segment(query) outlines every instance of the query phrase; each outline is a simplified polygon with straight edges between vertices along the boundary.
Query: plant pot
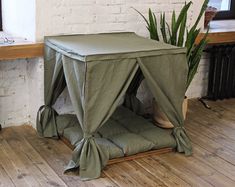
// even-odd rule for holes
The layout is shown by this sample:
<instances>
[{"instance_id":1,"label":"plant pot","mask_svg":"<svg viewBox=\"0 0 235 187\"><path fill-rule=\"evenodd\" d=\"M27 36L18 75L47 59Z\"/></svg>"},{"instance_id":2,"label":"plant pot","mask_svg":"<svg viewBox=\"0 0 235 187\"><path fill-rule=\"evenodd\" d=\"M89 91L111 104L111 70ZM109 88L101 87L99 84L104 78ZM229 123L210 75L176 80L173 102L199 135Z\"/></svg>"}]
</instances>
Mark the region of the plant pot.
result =
<instances>
[{"instance_id":1,"label":"plant pot","mask_svg":"<svg viewBox=\"0 0 235 187\"><path fill-rule=\"evenodd\" d=\"M216 16L217 12L218 12L216 8L210 6L209 8L208 6L205 12L205 16L204 25L205 28L208 27L210 21Z\"/></svg>"},{"instance_id":2,"label":"plant pot","mask_svg":"<svg viewBox=\"0 0 235 187\"><path fill-rule=\"evenodd\" d=\"M153 100L153 118L154 124L162 128L174 128L174 125L169 121L167 117L161 110L155 100ZM188 108L188 99L189 98L185 97L182 107L184 120L186 119L186 115Z\"/></svg>"}]
</instances>

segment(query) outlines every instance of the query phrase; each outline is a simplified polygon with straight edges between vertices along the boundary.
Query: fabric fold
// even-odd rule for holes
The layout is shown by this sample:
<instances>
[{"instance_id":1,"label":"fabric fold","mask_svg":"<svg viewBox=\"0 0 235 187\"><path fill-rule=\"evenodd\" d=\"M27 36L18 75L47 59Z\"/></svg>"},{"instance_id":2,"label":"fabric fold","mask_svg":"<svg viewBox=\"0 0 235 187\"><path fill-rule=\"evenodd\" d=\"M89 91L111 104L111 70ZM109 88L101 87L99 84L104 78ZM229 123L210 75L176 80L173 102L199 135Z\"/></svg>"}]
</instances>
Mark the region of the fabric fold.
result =
<instances>
[{"instance_id":1,"label":"fabric fold","mask_svg":"<svg viewBox=\"0 0 235 187\"><path fill-rule=\"evenodd\" d=\"M192 147L191 142L186 132L185 128L181 126L182 127L175 127L173 130L173 134L176 140L177 146L177 151L180 152L184 152L186 156L188 156L192 154Z\"/></svg>"},{"instance_id":2,"label":"fabric fold","mask_svg":"<svg viewBox=\"0 0 235 187\"><path fill-rule=\"evenodd\" d=\"M59 114L50 106L44 105L39 108L37 115L36 124L37 122L37 131L40 136L47 137L53 137L58 138L58 134L56 120L56 116ZM46 125L49 124L51 125Z\"/></svg>"},{"instance_id":3,"label":"fabric fold","mask_svg":"<svg viewBox=\"0 0 235 187\"><path fill-rule=\"evenodd\" d=\"M143 73L147 83L157 103L161 109L166 115L171 123L174 125L175 129L173 135L175 136L177 144L177 152L183 152L187 155L192 155L192 147L189 139L184 128L183 129L184 124L184 120L182 110L182 105L185 95L187 75L187 65L185 60L186 56L176 54L172 54L168 56L161 56L142 58L137 58L140 67ZM158 73L155 73L155 68L159 68ZM184 74L176 74L179 72L184 72ZM165 66L161 66L162 63Z\"/></svg>"},{"instance_id":4,"label":"fabric fold","mask_svg":"<svg viewBox=\"0 0 235 187\"><path fill-rule=\"evenodd\" d=\"M58 134L57 130L56 119L55 119L58 114L53 107L57 99L64 89L66 85L65 80L62 63L62 54L58 53L51 49L46 48L45 50L45 54L44 63L45 61L44 84L45 84L44 97L45 105L41 106L38 111L37 116L36 125L39 135L46 137L57 137L58 139Z\"/></svg>"},{"instance_id":5,"label":"fabric fold","mask_svg":"<svg viewBox=\"0 0 235 187\"><path fill-rule=\"evenodd\" d=\"M82 180L90 180L96 178L98 178L101 174L102 169L106 166L107 162L109 159L109 155L107 151L100 148L100 147L95 141L94 137L90 136L90 137L83 138L83 140L76 145L76 147L73 152L72 158L65 170L65 173L69 171L74 169L79 168L79 174Z\"/></svg>"},{"instance_id":6,"label":"fabric fold","mask_svg":"<svg viewBox=\"0 0 235 187\"><path fill-rule=\"evenodd\" d=\"M138 69L138 66L135 59L115 60L104 62L99 61L87 64L70 58L63 55L63 67L66 81L73 107L78 119L84 134L84 138L75 148L72 159L66 169L66 171L73 169L78 168L81 179L86 180L99 177L102 169L105 165L108 159L106 150L102 150L102 148L97 145L92 135L108 120L115 110L124 96L132 80Z\"/></svg>"}]
</instances>

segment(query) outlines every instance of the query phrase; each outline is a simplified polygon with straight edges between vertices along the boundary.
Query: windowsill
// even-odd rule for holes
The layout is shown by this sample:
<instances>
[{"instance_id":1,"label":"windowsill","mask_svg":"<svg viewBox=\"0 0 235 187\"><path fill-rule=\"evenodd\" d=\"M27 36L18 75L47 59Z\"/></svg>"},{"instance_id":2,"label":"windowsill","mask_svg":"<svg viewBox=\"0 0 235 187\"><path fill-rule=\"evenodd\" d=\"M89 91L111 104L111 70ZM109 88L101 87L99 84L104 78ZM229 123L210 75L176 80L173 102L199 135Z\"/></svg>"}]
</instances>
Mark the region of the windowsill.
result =
<instances>
[{"instance_id":1,"label":"windowsill","mask_svg":"<svg viewBox=\"0 0 235 187\"><path fill-rule=\"evenodd\" d=\"M35 43L33 42L25 40L27 39L17 37L13 37L3 32L0 32L0 38L9 38L10 40L14 40L14 42L12 43L0 43L0 60L10 60L24 58L30 58L39 57L43 56L43 43Z\"/></svg>"},{"instance_id":2,"label":"windowsill","mask_svg":"<svg viewBox=\"0 0 235 187\"><path fill-rule=\"evenodd\" d=\"M235 20L214 20L216 21L211 21L210 26L210 31L208 32L212 33L225 32L235 32Z\"/></svg>"},{"instance_id":3,"label":"windowsill","mask_svg":"<svg viewBox=\"0 0 235 187\"><path fill-rule=\"evenodd\" d=\"M215 44L231 43L235 43L235 20L218 20L216 21L211 21L210 26L210 28L208 36L208 44L212 45ZM196 43L198 43L205 34L205 33L207 30L205 29L199 36Z\"/></svg>"}]
</instances>

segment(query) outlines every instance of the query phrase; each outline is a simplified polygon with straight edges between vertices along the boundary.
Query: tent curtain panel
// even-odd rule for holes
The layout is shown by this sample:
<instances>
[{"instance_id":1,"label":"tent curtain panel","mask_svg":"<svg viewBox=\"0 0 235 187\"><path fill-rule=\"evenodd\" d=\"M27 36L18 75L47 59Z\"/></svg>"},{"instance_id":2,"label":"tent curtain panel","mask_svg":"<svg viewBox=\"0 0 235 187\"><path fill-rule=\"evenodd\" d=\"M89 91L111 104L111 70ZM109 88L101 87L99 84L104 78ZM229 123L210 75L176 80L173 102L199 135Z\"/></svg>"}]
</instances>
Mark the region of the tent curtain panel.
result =
<instances>
[{"instance_id":1,"label":"tent curtain panel","mask_svg":"<svg viewBox=\"0 0 235 187\"><path fill-rule=\"evenodd\" d=\"M52 107L55 103L57 99L66 86L63 69L62 62L62 55L59 53L50 48L46 48L45 51L45 55L46 53L44 60L45 64L44 79L44 83L45 87L44 92L44 97L45 105L41 106L38 111L36 124L39 135L46 137L53 137L58 138L58 135L56 121L57 112Z\"/></svg>"},{"instance_id":2,"label":"tent curtain panel","mask_svg":"<svg viewBox=\"0 0 235 187\"><path fill-rule=\"evenodd\" d=\"M186 155L192 155L192 147L189 139L184 128L184 120L182 110L182 105L185 95L186 88L187 72L188 72L186 63L181 63L185 61L185 55L179 55L175 54L173 55L165 55L154 57L138 58L138 62L148 85L157 103L163 112L165 113L169 120L174 126L173 134L176 139L178 152L185 152ZM158 73L154 72L158 67Z\"/></svg>"},{"instance_id":3,"label":"tent curtain panel","mask_svg":"<svg viewBox=\"0 0 235 187\"><path fill-rule=\"evenodd\" d=\"M74 60L67 57L63 57L63 64L65 77L70 96L74 109L84 133L84 137L82 141L78 143L78 144L73 152L73 157L66 169L66 171L79 167L79 173L82 179L90 179L99 177L102 170L109 158L106 150L102 150L95 141L93 135L109 118L117 107L130 84L138 68L136 63L136 59L114 60L103 62L99 61L85 64L85 63Z\"/></svg>"},{"instance_id":4,"label":"tent curtain panel","mask_svg":"<svg viewBox=\"0 0 235 187\"><path fill-rule=\"evenodd\" d=\"M119 33L115 34L81 35L52 37L46 38L45 43L45 87L44 91L45 99L45 105L39 108L37 119L37 130L40 135L46 137L58 137L57 126L55 118L58 114L52 107L67 84L68 91L74 110L83 131L83 139L75 145L72 157L65 171L79 167L79 174L83 180L93 179L99 177L103 168L109 159L107 150L103 150L96 142L94 135L98 130L110 117L118 106L123 97L127 94L123 104L137 113L141 113L141 105L135 96L139 85L144 76L150 89L160 107L175 127L173 131L177 144L177 150L189 156L192 152L191 144L184 128L184 123L182 111L182 105L186 88L187 65L186 60L185 49L174 47L143 38L131 33Z\"/></svg>"}]
</instances>

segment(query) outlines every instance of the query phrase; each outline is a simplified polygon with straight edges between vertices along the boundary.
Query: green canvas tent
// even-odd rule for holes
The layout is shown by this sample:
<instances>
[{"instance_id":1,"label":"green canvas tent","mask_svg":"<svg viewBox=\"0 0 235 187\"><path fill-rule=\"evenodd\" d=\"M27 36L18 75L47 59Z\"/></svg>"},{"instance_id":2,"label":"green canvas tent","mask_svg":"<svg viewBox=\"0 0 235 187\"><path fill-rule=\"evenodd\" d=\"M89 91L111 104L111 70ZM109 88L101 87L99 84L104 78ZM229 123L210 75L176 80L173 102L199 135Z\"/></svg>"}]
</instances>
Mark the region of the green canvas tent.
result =
<instances>
[{"instance_id":1,"label":"green canvas tent","mask_svg":"<svg viewBox=\"0 0 235 187\"><path fill-rule=\"evenodd\" d=\"M40 135L44 137L58 137L61 135L66 136L75 147L72 157L65 171L72 169L77 168L80 176L83 180L87 180L99 177L102 169L106 164L109 159L165 147L176 147L177 152L183 152L187 155L191 154L192 150L190 142L183 126L184 124L182 109L182 104L184 97L186 86L187 67L185 49L158 42L138 36L133 33L109 33L105 34L75 35L45 37L45 56L44 60L45 66L45 88L44 92L45 96L45 105L41 106L38 112L37 123L37 130ZM135 96L137 88L144 77L157 103L168 118L174 125L174 130L166 130L156 127L152 123L141 116L140 103ZM76 115L59 115L53 107L57 99L66 86ZM120 107L120 102L125 95L125 100Z\"/></svg>"}]
</instances>

